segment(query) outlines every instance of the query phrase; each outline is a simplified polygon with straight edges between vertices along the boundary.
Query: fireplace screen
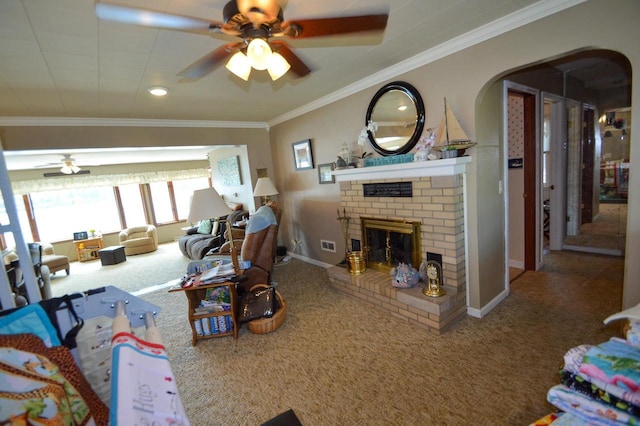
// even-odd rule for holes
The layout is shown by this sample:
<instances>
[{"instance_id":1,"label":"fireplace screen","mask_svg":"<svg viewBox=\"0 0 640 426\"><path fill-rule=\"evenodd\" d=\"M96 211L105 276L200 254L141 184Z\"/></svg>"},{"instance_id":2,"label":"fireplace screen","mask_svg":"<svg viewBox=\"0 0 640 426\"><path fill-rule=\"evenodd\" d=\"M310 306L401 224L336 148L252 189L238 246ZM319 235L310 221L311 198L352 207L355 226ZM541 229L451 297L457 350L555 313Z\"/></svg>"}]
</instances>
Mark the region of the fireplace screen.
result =
<instances>
[{"instance_id":1,"label":"fireplace screen","mask_svg":"<svg viewBox=\"0 0 640 426\"><path fill-rule=\"evenodd\" d=\"M414 222L366 218L361 218L362 234L364 250L368 267L385 272L402 262L418 268L421 260L420 245L420 222Z\"/></svg>"}]
</instances>

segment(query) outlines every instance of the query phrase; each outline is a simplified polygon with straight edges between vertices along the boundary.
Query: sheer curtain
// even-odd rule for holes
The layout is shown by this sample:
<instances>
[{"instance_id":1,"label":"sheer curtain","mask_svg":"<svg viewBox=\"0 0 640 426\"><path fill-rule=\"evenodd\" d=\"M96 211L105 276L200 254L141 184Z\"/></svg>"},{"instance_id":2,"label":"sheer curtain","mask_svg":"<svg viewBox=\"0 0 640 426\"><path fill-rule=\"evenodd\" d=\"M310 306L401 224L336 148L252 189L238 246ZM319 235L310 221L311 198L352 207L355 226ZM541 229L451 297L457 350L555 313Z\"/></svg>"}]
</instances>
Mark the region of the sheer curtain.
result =
<instances>
[{"instance_id":1,"label":"sheer curtain","mask_svg":"<svg viewBox=\"0 0 640 426\"><path fill-rule=\"evenodd\" d=\"M201 177L209 177L210 175L206 168L196 169L147 172L107 175L85 175L69 176L32 180L16 181L11 183L14 194L24 194L34 192L62 190L61 189L96 187L105 186L115 186L156 182L161 181L169 181Z\"/></svg>"}]
</instances>

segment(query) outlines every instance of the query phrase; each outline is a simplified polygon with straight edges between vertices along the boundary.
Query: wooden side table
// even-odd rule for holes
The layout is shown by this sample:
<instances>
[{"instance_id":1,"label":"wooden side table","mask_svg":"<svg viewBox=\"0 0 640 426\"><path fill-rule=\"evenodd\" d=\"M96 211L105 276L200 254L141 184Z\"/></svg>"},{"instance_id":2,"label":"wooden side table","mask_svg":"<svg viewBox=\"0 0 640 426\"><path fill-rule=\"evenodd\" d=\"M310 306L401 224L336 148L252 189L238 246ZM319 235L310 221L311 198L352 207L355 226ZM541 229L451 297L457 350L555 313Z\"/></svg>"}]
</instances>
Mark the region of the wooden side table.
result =
<instances>
[{"instance_id":1,"label":"wooden side table","mask_svg":"<svg viewBox=\"0 0 640 426\"><path fill-rule=\"evenodd\" d=\"M188 301L188 317L192 332L192 346L195 346L198 340L233 335L236 340L238 336L237 307L237 301L236 282L228 281L220 283L214 283L184 288L172 288L168 292L184 292ZM200 301L206 298L207 289L213 289L220 287L228 287L230 294L231 311L225 311L202 313L195 312L200 305ZM202 326L197 327L196 322L208 321L210 325L215 321L219 321L220 317L226 324L230 324L232 330L213 332L213 329L209 335L202 332ZM229 317L229 321L224 317Z\"/></svg>"},{"instance_id":2,"label":"wooden side table","mask_svg":"<svg viewBox=\"0 0 640 426\"><path fill-rule=\"evenodd\" d=\"M75 246L77 254L77 261L82 262L97 259L100 257L98 251L104 248L103 245L103 241L102 237L93 237L86 239L73 241Z\"/></svg>"}]
</instances>

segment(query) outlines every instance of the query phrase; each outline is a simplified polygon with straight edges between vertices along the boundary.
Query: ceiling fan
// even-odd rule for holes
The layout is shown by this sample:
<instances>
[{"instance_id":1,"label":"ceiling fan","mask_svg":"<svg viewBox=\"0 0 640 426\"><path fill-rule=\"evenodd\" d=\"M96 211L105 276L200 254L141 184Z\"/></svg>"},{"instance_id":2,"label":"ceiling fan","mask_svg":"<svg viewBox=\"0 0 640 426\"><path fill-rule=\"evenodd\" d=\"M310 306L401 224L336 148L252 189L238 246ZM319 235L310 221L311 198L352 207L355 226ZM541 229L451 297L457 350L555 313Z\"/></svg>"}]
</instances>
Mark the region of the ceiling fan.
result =
<instances>
[{"instance_id":1,"label":"ceiling fan","mask_svg":"<svg viewBox=\"0 0 640 426\"><path fill-rule=\"evenodd\" d=\"M276 0L231 0L223 7L223 21L221 22L132 7L124 5L99 1L95 4L96 14L99 19L158 28L168 29L205 34L213 36L235 36L243 41L229 43L214 50L180 72L180 76L190 79L198 79L208 74L229 58L226 67L241 79L248 80L251 69L267 70L274 81L290 70L298 77L303 77L311 72L310 68L296 55L282 39L300 39L362 32L383 31L386 27L388 14L374 14L344 17L334 17L314 19L300 19L285 21L282 9Z\"/></svg>"},{"instance_id":2,"label":"ceiling fan","mask_svg":"<svg viewBox=\"0 0 640 426\"><path fill-rule=\"evenodd\" d=\"M60 172L67 175L75 174L80 173L81 169L76 163L76 159L72 158L70 154L63 154L61 161L57 162L53 162L35 166L37 168L48 168L57 166L61 166Z\"/></svg>"}]
</instances>

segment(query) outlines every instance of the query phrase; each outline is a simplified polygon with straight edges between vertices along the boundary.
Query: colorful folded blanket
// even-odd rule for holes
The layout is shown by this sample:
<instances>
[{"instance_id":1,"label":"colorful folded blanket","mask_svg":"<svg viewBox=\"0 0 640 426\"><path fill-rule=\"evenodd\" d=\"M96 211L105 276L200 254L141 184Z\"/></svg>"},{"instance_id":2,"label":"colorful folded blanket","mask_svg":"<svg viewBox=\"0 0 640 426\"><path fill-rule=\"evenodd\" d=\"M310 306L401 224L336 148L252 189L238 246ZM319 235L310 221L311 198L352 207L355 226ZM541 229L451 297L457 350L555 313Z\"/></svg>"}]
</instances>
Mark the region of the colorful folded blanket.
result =
<instances>
[{"instance_id":1,"label":"colorful folded blanket","mask_svg":"<svg viewBox=\"0 0 640 426\"><path fill-rule=\"evenodd\" d=\"M595 346L588 350L584 357L581 365L579 371L589 377L595 378L622 388L633 393L640 393L640 349L630 344L623 339L613 338L608 341Z\"/></svg>"},{"instance_id":2,"label":"colorful folded blanket","mask_svg":"<svg viewBox=\"0 0 640 426\"><path fill-rule=\"evenodd\" d=\"M594 383L582 376L563 370L561 373L561 384L585 396L617 409L621 410L633 416L640 417L640 408L639 406L624 400L616 395L611 393L606 390L599 387Z\"/></svg>"},{"instance_id":3,"label":"colorful folded blanket","mask_svg":"<svg viewBox=\"0 0 640 426\"><path fill-rule=\"evenodd\" d=\"M548 402L564 412L569 413L583 420L586 424L598 426L621 425L640 425L640 419L608 405L594 400L568 388L563 385L557 385L548 390L547 397Z\"/></svg>"},{"instance_id":4,"label":"colorful folded blanket","mask_svg":"<svg viewBox=\"0 0 640 426\"><path fill-rule=\"evenodd\" d=\"M624 388L588 375L579 371L582 365L585 357L589 350L594 347L591 345L581 345L571 349L565 354L563 371L577 375L603 391L622 400L634 405L640 408L640 393L636 392L631 392Z\"/></svg>"}]
</instances>

